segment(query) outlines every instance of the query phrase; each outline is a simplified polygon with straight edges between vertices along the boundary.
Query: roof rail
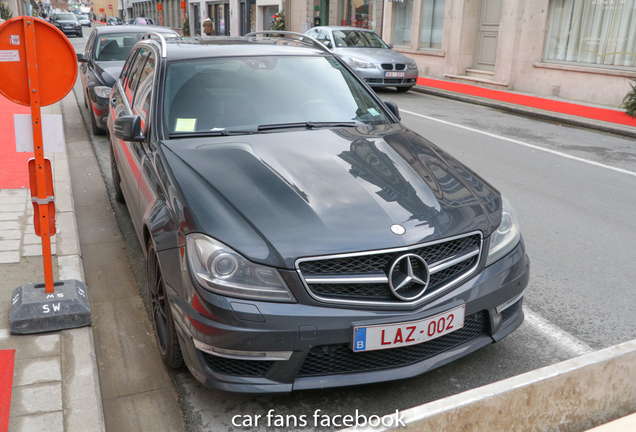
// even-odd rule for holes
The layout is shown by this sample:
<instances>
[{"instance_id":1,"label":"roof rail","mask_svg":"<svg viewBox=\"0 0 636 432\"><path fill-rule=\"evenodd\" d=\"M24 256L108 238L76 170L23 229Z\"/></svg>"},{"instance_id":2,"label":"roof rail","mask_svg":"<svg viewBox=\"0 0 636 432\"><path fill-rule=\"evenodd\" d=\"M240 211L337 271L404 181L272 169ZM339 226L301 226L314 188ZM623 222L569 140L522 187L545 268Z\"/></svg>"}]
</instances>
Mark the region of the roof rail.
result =
<instances>
[{"instance_id":1,"label":"roof rail","mask_svg":"<svg viewBox=\"0 0 636 432\"><path fill-rule=\"evenodd\" d=\"M162 47L162 58L166 58L167 56L166 41L164 37L164 36L157 32L151 32L144 34L141 39L142 40L146 39L150 39L154 36L155 36L159 39L161 47Z\"/></svg>"},{"instance_id":2,"label":"roof rail","mask_svg":"<svg viewBox=\"0 0 636 432\"><path fill-rule=\"evenodd\" d=\"M245 35L245 37L249 37L259 35L266 35L270 34L275 35L282 35L286 37L295 37L301 41L308 41L313 45L329 53L332 53L327 47L317 40L301 33L293 32L289 31L271 30L265 31L259 31L251 32Z\"/></svg>"}]
</instances>

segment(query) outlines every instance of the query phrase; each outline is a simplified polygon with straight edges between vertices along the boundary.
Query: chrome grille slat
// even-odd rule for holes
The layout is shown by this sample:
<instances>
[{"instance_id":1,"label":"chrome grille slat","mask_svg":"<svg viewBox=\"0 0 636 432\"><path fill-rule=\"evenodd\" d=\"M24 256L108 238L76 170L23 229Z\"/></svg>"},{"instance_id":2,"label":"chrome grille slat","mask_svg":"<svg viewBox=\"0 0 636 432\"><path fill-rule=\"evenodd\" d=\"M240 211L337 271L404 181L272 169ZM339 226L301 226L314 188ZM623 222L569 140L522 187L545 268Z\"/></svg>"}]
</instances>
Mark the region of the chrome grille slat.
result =
<instances>
[{"instance_id":1,"label":"chrome grille slat","mask_svg":"<svg viewBox=\"0 0 636 432\"><path fill-rule=\"evenodd\" d=\"M299 259L296 263L297 270L309 294L317 300L328 303L353 304L375 306L407 306L419 304L448 290L472 274L477 268L481 254L482 238L480 231L430 243L394 249ZM409 302L400 300L392 296L385 270L387 263L395 257L406 253L416 254L422 257L429 265L430 279L429 286L422 297Z\"/></svg>"}]
</instances>

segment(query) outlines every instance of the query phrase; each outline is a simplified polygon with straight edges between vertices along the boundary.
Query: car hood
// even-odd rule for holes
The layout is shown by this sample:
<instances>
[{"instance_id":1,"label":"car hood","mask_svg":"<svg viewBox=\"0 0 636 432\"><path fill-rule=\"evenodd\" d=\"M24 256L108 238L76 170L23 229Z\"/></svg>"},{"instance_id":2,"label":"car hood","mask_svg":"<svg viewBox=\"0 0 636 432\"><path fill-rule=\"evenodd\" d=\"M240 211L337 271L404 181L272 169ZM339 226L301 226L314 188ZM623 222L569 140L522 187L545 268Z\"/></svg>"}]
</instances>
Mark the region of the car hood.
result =
<instances>
[{"instance_id":1,"label":"car hood","mask_svg":"<svg viewBox=\"0 0 636 432\"><path fill-rule=\"evenodd\" d=\"M374 48L338 48L336 47L333 52L342 57L352 57L361 60L368 61L374 63L391 63L391 61L408 64L413 60L404 55L390 49Z\"/></svg>"},{"instance_id":2,"label":"car hood","mask_svg":"<svg viewBox=\"0 0 636 432\"><path fill-rule=\"evenodd\" d=\"M57 23L65 25L74 24L78 24L78 21L72 20L56 20Z\"/></svg>"},{"instance_id":3,"label":"car hood","mask_svg":"<svg viewBox=\"0 0 636 432\"><path fill-rule=\"evenodd\" d=\"M99 61L95 62L96 67L95 70L96 74L101 78L104 84L110 87L113 87L123 68L125 61L124 60L120 61Z\"/></svg>"},{"instance_id":4,"label":"car hood","mask_svg":"<svg viewBox=\"0 0 636 432\"><path fill-rule=\"evenodd\" d=\"M406 246L479 230L487 237L498 224L501 211L501 196L496 190L455 159L413 132L398 124L393 126L348 128L277 133L216 138L170 140L162 143L183 163L169 163L180 187L183 198L188 230L206 233L233 248L251 260L280 267L293 268L295 258ZM396 223L407 229L403 235L392 234L391 227Z\"/></svg>"}]
</instances>

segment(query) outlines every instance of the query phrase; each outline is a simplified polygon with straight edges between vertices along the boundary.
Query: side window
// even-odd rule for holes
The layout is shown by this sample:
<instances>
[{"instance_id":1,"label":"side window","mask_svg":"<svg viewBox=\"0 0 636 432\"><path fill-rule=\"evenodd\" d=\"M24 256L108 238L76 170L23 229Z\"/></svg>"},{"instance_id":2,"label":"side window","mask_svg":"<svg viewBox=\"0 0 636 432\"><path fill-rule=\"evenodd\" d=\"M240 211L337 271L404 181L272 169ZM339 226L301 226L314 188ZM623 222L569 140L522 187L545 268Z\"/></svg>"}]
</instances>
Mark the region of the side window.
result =
<instances>
[{"instance_id":1,"label":"side window","mask_svg":"<svg viewBox=\"0 0 636 432\"><path fill-rule=\"evenodd\" d=\"M91 58L91 54L93 50L94 43L96 38L96 32L93 32L90 36L85 49L85 56L89 59Z\"/></svg>"},{"instance_id":2,"label":"side window","mask_svg":"<svg viewBox=\"0 0 636 432\"><path fill-rule=\"evenodd\" d=\"M127 82L127 78L130 72L131 68L135 61L137 55L140 49L136 49L129 54L129 57L121 71L120 76L120 80L122 84L122 87L126 88L125 87Z\"/></svg>"},{"instance_id":3,"label":"side window","mask_svg":"<svg viewBox=\"0 0 636 432\"><path fill-rule=\"evenodd\" d=\"M136 88L139 78L142 72L142 68L149 53L148 49L141 48L134 61L129 71L124 84L124 92L130 104L132 105L132 102L135 88Z\"/></svg>"},{"instance_id":4,"label":"side window","mask_svg":"<svg viewBox=\"0 0 636 432\"><path fill-rule=\"evenodd\" d=\"M317 38L317 35L318 31L314 29L312 29L308 34L308 36L313 38Z\"/></svg>"},{"instance_id":5,"label":"side window","mask_svg":"<svg viewBox=\"0 0 636 432\"><path fill-rule=\"evenodd\" d=\"M148 115L150 111L150 107L152 96L153 81L156 62L154 54L150 53L147 60L144 65L138 81L138 85L135 91L134 99L132 107L133 113L139 115L142 121L142 125L146 125Z\"/></svg>"}]
</instances>

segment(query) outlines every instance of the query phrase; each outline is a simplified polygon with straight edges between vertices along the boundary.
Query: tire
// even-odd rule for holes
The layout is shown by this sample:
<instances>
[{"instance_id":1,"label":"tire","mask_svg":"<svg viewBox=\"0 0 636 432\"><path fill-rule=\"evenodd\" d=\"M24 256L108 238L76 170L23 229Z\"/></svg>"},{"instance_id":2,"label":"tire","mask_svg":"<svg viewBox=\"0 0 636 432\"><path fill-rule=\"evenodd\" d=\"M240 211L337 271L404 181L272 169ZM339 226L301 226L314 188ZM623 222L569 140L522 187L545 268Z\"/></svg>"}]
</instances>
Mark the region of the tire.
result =
<instances>
[{"instance_id":1,"label":"tire","mask_svg":"<svg viewBox=\"0 0 636 432\"><path fill-rule=\"evenodd\" d=\"M96 123L95 115L92 109L89 109L90 113L91 122L91 126L93 134L97 136L105 135L106 131L103 129L97 126L97 121Z\"/></svg>"},{"instance_id":2,"label":"tire","mask_svg":"<svg viewBox=\"0 0 636 432\"><path fill-rule=\"evenodd\" d=\"M396 87L397 92L402 93L408 92L413 86L408 86L410 87Z\"/></svg>"},{"instance_id":3,"label":"tire","mask_svg":"<svg viewBox=\"0 0 636 432\"><path fill-rule=\"evenodd\" d=\"M110 145L111 174L112 176L114 193L114 197L116 201L121 203L125 203L125 199L121 187L121 180L116 162L112 145Z\"/></svg>"},{"instance_id":4,"label":"tire","mask_svg":"<svg viewBox=\"0 0 636 432\"><path fill-rule=\"evenodd\" d=\"M183 357L175 328L175 324L172 315L169 301L166 295L164 283L158 259L151 239L148 243L148 269L149 299L154 331L161 358L168 368L173 369L179 369L184 365Z\"/></svg>"}]
</instances>

